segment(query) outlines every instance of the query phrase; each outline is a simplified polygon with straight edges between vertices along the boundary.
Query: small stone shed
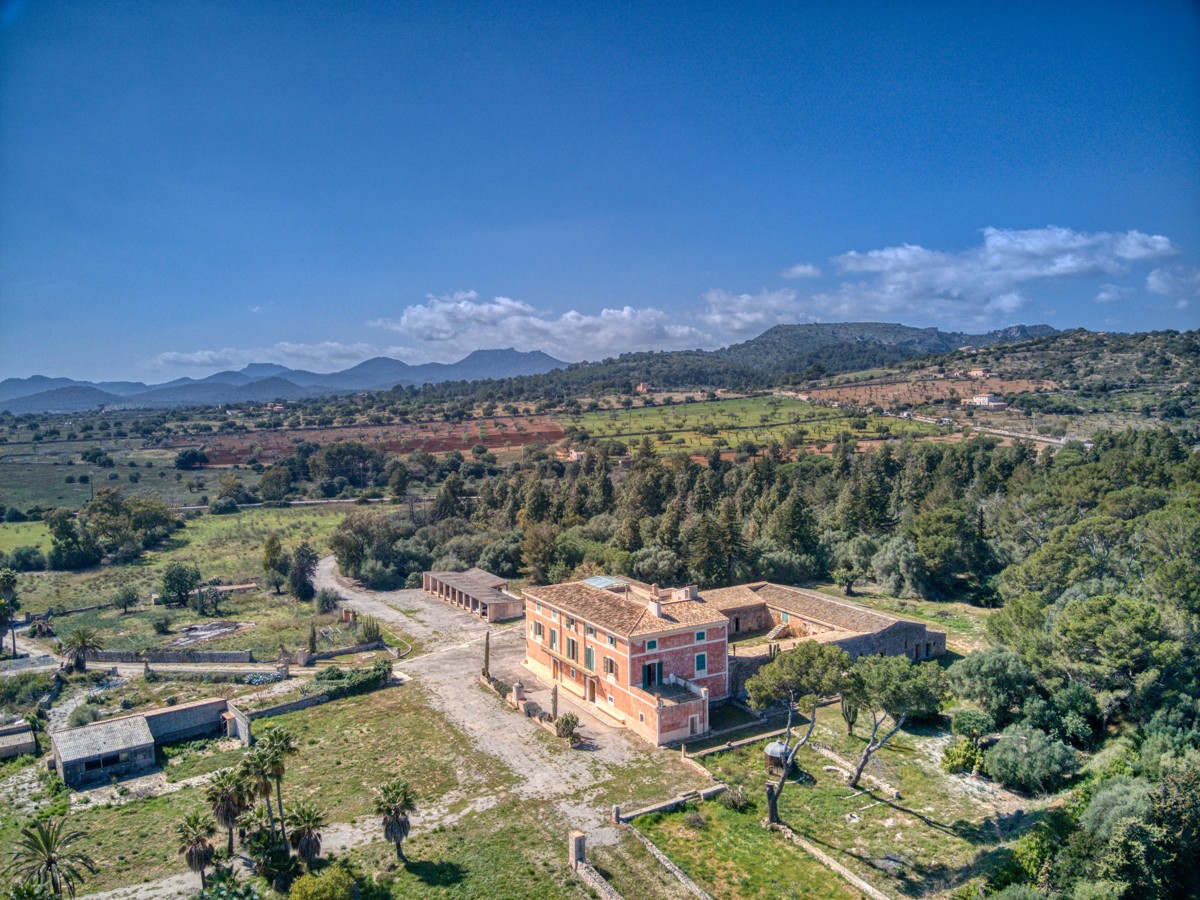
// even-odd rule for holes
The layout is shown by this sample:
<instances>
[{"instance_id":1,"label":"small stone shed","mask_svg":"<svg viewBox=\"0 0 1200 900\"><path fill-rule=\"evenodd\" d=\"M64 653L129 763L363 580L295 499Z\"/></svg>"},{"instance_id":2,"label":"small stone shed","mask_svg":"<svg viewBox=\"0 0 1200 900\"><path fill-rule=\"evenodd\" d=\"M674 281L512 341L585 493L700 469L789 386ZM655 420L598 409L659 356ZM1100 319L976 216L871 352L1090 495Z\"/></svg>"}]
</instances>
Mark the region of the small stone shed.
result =
<instances>
[{"instance_id":1,"label":"small stone shed","mask_svg":"<svg viewBox=\"0 0 1200 900\"><path fill-rule=\"evenodd\" d=\"M0 760L37 752L37 743L31 726L23 720L19 720L10 724L0 726Z\"/></svg>"},{"instance_id":2,"label":"small stone shed","mask_svg":"<svg viewBox=\"0 0 1200 900\"><path fill-rule=\"evenodd\" d=\"M423 572L423 590L456 607L470 612L490 622L494 622L521 617L524 613L524 600L507 592L507 580L478 568L472 568L462 572Z\"/></svg>"},{"instance_id":3,"label":"small stone shed","mask_svg":"<svg viewBox=\"0 0 1200 900\"><path fill-rule=\"evenodd\" d=\"M228 702L220 698L209 698L184 704L148 711L144 714L119 717L55 733L52 737L55 766L60 776L71 788L143 771L154 766L156 745L212 734L225 734L227 727L225 716Z\"/></svg>"},{"instance_id":4,"label":"small stone shed","mask_svg":"<svg viewBox=\"0 0 1200 900\"><path fill-rule=\"evenodd\" d=\"M54 762L59 774L68 785L75 787L105 780L114 776L119 777L153 768L155 761L155 741L144 716L127 716L58 732L52 735Z\"/></svg>"}]
</instances>

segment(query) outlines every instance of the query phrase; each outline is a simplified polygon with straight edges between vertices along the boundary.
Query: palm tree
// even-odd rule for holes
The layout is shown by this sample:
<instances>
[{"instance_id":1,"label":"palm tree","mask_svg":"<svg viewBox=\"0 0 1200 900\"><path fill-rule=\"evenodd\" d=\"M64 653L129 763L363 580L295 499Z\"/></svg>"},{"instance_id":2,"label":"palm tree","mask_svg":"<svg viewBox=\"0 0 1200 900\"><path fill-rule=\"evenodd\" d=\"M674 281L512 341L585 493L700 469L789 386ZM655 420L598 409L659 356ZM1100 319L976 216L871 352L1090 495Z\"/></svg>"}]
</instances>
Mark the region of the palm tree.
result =
<instances>
[{"instance_id":1,"label":"palm tree","mask_svg":"<svg viewBox=\"0 0 1200 900\"><path fill-rule=\"evenodd\" d=\"M240 816L252 804L252 799L245 783L237 770L231 768L219 772L207 785L205 795L217 823L228 830L228 854L232 857L234 850L234 829Z\"/></svg>"},{"instance_id":2,"label":"palm tree","mask_svg":"<svg viewBox=\"0 0 1200 900\"><path fill-rule=\"evenodd\" d=\"M263 799L267 810L271 833L275 832L275 821L271 801L273 789L274 755L266 746L258 745L243 757L240 772L240 776L250 789L251 796Z\"/></svg>"},{"instance_id":3,"label":"palm tree","mask_svg":"<svg viewBox=\"0 0 1200 900\"><path fill-rule=\"evenodd\" d=\"M6 900L54 900L54 896L46 885L40 882L32 881L24 881L13 886L5 896Z\"/></svg>"},{"instance_id":4,"label":"palm tree","mask_svg":"<svg viewBox=\"0 0 1200 900\"><path fill-rule=\"evenodd\" d=\"M3 652L3 642L4 632L12 627L13 659L17 656L15 637L16 613L21 606L16 594L17 574L13 569L5 567L0 570L0 652Z\"/></svg>"},{"instance_id":5,"label":"palm tree","mask_svg":"<svg viewBox=\"0 0 1200 900\"><path fill-rule=\"evenodd\" d=\"M293 735L284 728L277 726L267 726L258 744L271 756L271 775L275 783L280 825L282 837L286 841L285 817L281 793L281 784L286 771L285 757L296 753L298 749Z\"/></svg>"},{"instance_id":6,"label":"palm tree","mask_svg":"<svg viewBox=\"0 0 1200 900\"><path fill-rule=\"evenodd\" d=\"M307 867L310 871L315 860L320 856L322 836L320 830L326 824L323 813L310 804L302 801L294 805L287 818L292 829L290 843Z\"/></svg>"},{"instance_id":7,"label":"palm tree","mask_svg":"<svg viewBox=\"0 0 1200 900\"><path fill-rule=\"evenodd\" d=\"M80 673L86 671L86 661L88 656L104 649L104 643L95 630L84 627L79 627L66 635L62 645L62 649L68 665Z\"/></svg>"},{"instance_id":8,"label":"palm tree","mask_svg":"<svg viewBox=\"0 0 1200 900\"><path fill-rule=\"evenodd\" d=\"M23 829L12 852L12 861L1 874L17 873L24 881L36 882L48 887L55 897L61 897L64 890L73 899L76 885L84 880L81 868L93 874L98 870L95 864L87 855L70 850L70 846L84 836L83 832L63 832L64 819L54 819L47 822L37 821Z\"/></svg>"},{"instance_id":9,"label":"palm tree","mask_svg":"<svg viewBox=\"0 0 1200 900\"><path fill-rule=\"evenodd\" d=\"M409 813L415 810L414 798L407 782L399 777L386 783L378 789L375 804L375 811L382 816L382 823L385 839L395 845L398 858L405 866L408 862L403 852L402 843L408 837L410 829Z\"/></svg>"},{"instance_id":10,"label":"palm tree","mask_svg":"<svg viewBox=\"0 0 1200 900\"><path fill-rule=\"evenodd\" d=\"M190 870L200 875L202 891L207 887L207 883L205 871L214 854L214 847L209 839L215 834L216 829L212 820L202 812L196 811L186 815L183 821L174 827L180 842L179 853L183 855Z\"/></svg>"}]
</instances>

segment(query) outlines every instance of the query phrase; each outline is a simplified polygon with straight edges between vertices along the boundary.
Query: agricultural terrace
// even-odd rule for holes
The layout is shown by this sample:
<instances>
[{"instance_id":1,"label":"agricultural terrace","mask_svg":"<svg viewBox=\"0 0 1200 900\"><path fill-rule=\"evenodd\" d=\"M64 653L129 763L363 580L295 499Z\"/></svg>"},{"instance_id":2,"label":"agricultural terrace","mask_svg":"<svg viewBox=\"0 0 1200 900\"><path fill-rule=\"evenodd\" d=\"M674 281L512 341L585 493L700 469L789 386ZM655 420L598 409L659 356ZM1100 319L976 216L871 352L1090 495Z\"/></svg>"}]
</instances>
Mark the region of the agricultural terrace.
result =
<instances>
[{"instance_id":1,"label":"agricultural terrace","mask_svg":"<svg viewBox=\"0 0 1200 900\"><path fill-rule=\"evenodd\" d=\"M942 429L923 423L871 414L857 414L778 396L754 397L680 404L647 406L587 413L571 419L578 428L594 438L612 438L630 442L649 435L662 452L682 451L693 454L705 453L714 448L736 448L747 441L761 447L772 441L789 446L811 445L819 448L828 443L839 433L848 432L866 439L909 435L920 436L942 434Z\"/></svg>"}]
</instances>

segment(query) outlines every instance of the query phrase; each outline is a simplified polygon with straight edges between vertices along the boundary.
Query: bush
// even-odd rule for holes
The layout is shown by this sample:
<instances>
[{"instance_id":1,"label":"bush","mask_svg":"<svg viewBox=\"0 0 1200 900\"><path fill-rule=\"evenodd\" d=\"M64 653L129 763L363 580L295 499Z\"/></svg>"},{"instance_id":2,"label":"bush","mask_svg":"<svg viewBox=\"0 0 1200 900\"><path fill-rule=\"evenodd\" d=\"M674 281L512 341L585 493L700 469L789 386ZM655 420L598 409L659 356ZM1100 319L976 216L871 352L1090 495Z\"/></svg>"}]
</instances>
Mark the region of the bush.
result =
<instances>
[{"instance_id":1,"label":"bush","mask_svg":"<svg viewBox=\"0 0 1200 900\"><path fill-rule=\"evenodd\" d=\"M95 722L99 717L99 711L91 704L85 703L76 707L71 713L68 719L68 725L71 727L81 727Z\"/></svg>"},{"instance_id":2,"label":"bush","mask_svg":"<svg viewBox=\"0 0 1200 900\"><path fill-rule=\"evenodd\" d=\"M573 713L566 713L558 718L555 724L555 728L557 736L570 739L573 739L579 724L578 716Z\"/></svg>"},{"instance_id":3,"label":"bush","mask_svg":"<svg viewBox=\"0 0 1200 900\"><path fill-rule=\"evenodd\" d=\"M729 786L726 791L722 792L718 797L719 803L734 812L745 812L753 809L755 805L753 801L747 794L743 785L738 784Z\"/></svg>"},{"instance_id":4,"label":"bush","mask_svg":"<svg viewBox=\"0 0 1200 900\"><path fill-rule=\"evenodd\" d=\"M327 588L323 588L317 592L315 600L317 613L328 613L335 609L341 599L335 591Z\"/></svg>"},{"instance_id":5,"label":"bush","mask_svg":"<svg viewBox=\"0 0 1200 900\"><path fill-rule=\"evenodd\" d=\"M985 755L987 773L1007 787L1031 793L1047 793L1061 786L1077 769L1078 761L1076 752L1061 741L1053 739L1044 732L1024 725L1012 725L1005 729L997 742Z\"/></svg>"},{"instance_id":6,"label":"bush","mask_svg":"<svg viewBox=\"0 0 1200 900\"><path fill-rule=\"evenodd\" d=\"M235 514L239 512L239 508L235 499L229 496L219 498L209 506L209 513L215 515Z\"/></svg>"},{"instance_id":7,"label":"bush","mask_svg":"<svg viewBox=\"0 0 1200 900\"><path fill-rule=\"evenodd\" d=\"M683 818L683 822L687 827L698 830L705 828L708 823L704 815L697 810L694 809L687 812Z\"/></svg>"},{"instance_id":8,"label":"bush","mask_svg":"<svg viewBox=\"0 0 1200 900\"><path fill-rule=\"evenodd\" d=\"M391 675L391 661L383 658L368 668L355 668L345 671L332 667L327 667L303 689L305 694L325 693L331 700L368 692L386 685ZM339 676L333 676L332 671L339 671Z\"/></svg>"},{"instance_id":9,"label":"bush","mask_svg":"<svg viewBox=\"0 0 1200 900\"><path fill-rule=\"evenodd\" d=\"M977 749L973 742L968 737L961 737L946 748L940 767L947 773L974 772L982 761L983 753Z\"/></svg>"},{"instance_id":10,"label":"bush","mask_svg":"<svg viewBox=\"0 0 1200 900\"><path fill-rule=\"evenodd\" d=\"M47 565L46 557L39 548L31 546L22 546L14 548L9 555L8 565L17 572L44 571Z\"/></svg>"},{"instance_id":11,"label":"bush","mask_svg":"<svg viewBox=\"0 0 1200 900\"><path fill-rule=\"evenodd\" d=\"M397 590L404 582L403 575L394 569L375 560L371 559L362 564L359 578L370 590L383 591ZM420 576L418 575L418 586L420 586Z\"/></svg>"},{"instance_id":12,"label":"bush","mask_svg":"<svg viewBox=\"0 0 1200 900\"><path fill-rule=\"evenodd\" d=\"M287 897L291 900L343 900L356 895L356 879L344 866L335 864L319 874L309 873L302 876L293 883Z\"/></svg>"},{"instance_id":13,"label":"bush","mask_svg":"<svg viewBox=\"0 0 1200 900\"><path fill-rule=\"evenodd\" d=\"M372 643L381 640L382 636L382 631L379 622L376 618L369 616L364 616L359 618L359 636L362 643Z\"/></svg>"},{"instance_id":14,"label":"bush","mask_svg":"<svg viewBox=\"0 0 1200 900\"><path fill-rule=\"evenodd\" d=\"M171 618L167 615L162 615L154 618L151 623L155 634L162 635L170 634L171 628Z\"/></svg>"}]
</instances>

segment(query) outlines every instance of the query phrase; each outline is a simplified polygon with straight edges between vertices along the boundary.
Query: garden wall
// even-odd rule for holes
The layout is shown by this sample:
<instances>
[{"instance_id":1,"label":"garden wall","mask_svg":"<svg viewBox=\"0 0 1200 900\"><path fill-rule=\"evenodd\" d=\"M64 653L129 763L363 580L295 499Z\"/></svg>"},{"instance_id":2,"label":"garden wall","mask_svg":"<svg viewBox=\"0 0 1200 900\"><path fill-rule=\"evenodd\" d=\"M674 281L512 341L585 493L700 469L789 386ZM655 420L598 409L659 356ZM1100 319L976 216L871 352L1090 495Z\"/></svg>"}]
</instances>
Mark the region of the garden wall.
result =
<instances>
[{"instance_id":1,"label":"garden wall","mask_svg":"<svg viewBox=\"0 0 1200 900\"><path fill-rule=\"evenodd\" d=\"M145 662L165 664L184 663L242 664L255 662L252 651L216 651L147 649L143 651L99 651L89 654L88 660L102 663L118 663L135 664Z\"/></svg>"}]
</instances>

